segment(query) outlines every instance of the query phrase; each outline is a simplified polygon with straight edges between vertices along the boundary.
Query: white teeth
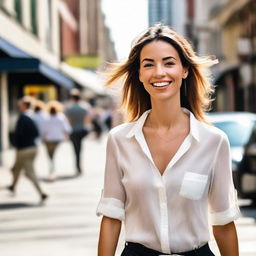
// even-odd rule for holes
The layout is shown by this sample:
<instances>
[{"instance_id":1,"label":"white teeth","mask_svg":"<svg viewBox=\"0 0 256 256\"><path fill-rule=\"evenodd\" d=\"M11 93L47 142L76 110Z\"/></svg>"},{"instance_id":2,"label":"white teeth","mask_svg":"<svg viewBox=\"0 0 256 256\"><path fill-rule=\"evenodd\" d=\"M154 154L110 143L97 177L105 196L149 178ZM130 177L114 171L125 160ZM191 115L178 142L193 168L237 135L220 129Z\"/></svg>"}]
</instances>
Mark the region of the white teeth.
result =
<instances>
[{"instance_id":1,"label":"white teeth","mask_svg":"<svg viewBox=\"0 0 256 256\"><path fill-rule=\"evenodd\" d=\"M153 86L159 87L163 87L168 85L171 83L169 82L156 82L158 83L153 83Z\"/></svg>"}]
</instances>

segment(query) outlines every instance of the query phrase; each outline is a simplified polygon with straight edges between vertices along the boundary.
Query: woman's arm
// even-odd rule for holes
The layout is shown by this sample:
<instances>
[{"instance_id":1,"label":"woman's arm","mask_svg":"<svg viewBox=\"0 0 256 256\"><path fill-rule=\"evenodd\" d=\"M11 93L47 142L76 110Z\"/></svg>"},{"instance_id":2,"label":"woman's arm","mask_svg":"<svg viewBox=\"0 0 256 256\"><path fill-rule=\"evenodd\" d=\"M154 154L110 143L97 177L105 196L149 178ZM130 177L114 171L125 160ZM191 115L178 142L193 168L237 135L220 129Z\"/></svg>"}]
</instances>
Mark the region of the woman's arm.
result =
<instances>
[{"instance_id":1,"label":"woman's arm","mask_svg":"<svg viewBox=\"0 0 256 256\"><path fill-rule=\"evenodd\" d=\"M113 219L105 216L103 216L100 229L99 243L98 246L98 256L114 256L115 254L117 244L121 228L121 221L117 219Z\"/></svg>"},{"instance_id":2,"label":"woman's arm","mask_svg":"<svg viewBox=\"0 0 256 256\"><path fill-rule=\"evenodd\" d=\"M238 256L239 254L238 245L238 241L237 237L236 228L234 222L231 222L231 223L221 226L213 226L213 233L219 249L221 256Z\"/></svg>"}]
</instances>

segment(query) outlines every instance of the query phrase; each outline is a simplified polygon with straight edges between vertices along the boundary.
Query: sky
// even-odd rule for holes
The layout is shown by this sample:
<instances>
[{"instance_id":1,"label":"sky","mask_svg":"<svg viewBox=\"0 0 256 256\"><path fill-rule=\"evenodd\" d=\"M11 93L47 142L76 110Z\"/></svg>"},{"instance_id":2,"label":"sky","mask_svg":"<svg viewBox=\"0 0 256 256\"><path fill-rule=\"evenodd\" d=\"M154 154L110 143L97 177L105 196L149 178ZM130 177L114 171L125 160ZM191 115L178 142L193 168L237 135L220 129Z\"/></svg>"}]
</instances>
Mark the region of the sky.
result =
<instances>
[{"instance_id":1,"label":"sky","mask_svg":"<svg viewBox=\"0 0 256 256\"><path fill-rule=\"evenodd\" d=\"M116 53L119 60L125 59L128 55L131 48L131 44L134 38L144 30L148 27L148 4L147 0L102 0L102 7L106 17L106 24L110 29L112 38L115 44Z\"/></svg>"}]
</instances>

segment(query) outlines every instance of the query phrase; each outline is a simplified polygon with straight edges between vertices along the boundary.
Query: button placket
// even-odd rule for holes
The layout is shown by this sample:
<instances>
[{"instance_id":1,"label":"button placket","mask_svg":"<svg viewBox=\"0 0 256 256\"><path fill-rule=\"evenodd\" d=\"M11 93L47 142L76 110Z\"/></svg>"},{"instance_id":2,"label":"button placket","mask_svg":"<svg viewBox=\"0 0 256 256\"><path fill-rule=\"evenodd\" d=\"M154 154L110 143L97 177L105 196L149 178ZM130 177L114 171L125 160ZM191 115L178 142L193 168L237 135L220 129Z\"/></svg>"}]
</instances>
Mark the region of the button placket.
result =
<instances>
[{"instance_id":1,"label":"button placket","mask_svg":"<svg viewBox=\"0 0 256 256\"><path fill-rule=\"evenodd\" d=\"M169 244L168 220L168 213L167 202L166 191L164 181L162 178L162 183L160 187L158 188L159 200L160 205L161 223L161 248L164 253L170 253Z\"/></svg>"}]
</instances>

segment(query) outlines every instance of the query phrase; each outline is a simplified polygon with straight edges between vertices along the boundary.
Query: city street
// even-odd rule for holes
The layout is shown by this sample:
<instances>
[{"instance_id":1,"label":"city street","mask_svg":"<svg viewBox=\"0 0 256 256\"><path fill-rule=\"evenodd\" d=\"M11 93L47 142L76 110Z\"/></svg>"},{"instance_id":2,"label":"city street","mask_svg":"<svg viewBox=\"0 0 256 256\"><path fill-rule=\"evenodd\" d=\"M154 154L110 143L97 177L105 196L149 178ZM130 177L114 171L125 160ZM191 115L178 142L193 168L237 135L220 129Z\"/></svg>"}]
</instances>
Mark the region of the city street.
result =
<instances>
[{"instance_id":1,"label":"city street","mask_svg":"<svg viewBox=\"0 0 256 256\"><path fill-rule=\"evenodd\" d=\"M4 153L4 162L2 167L0 167L0 255L3 256L80 256L97 256L97 246L100 218L96 216L95 212L100 197L103 181L105 155L106 135L100 141L90 138L84 139L83 150L83 162L82 164L84 172L82 176L74 176L74 158L72 148L70 143L66 142L61 145L56 153L56 174L57 178L53 183L47 180L49 165L44 146L40 146L40 151L35 163L37 173L43 189L49 194L49 198L43 206L38 204L39 200L38 196L31 184L23 175L20 180L14 197L5 187L10 184L11 178L9 169L13 162L14 156L13 150ZM240 244L240 256L256 256L256 208L249 206L249 201L244 200L240 201L242 214L243 216L237 221L237 225ZM123 231L122 233L117 254L119 256L123 243ZM211 241L210 245L217 255L215 242Z\"/></svg>"}]
</instances>

